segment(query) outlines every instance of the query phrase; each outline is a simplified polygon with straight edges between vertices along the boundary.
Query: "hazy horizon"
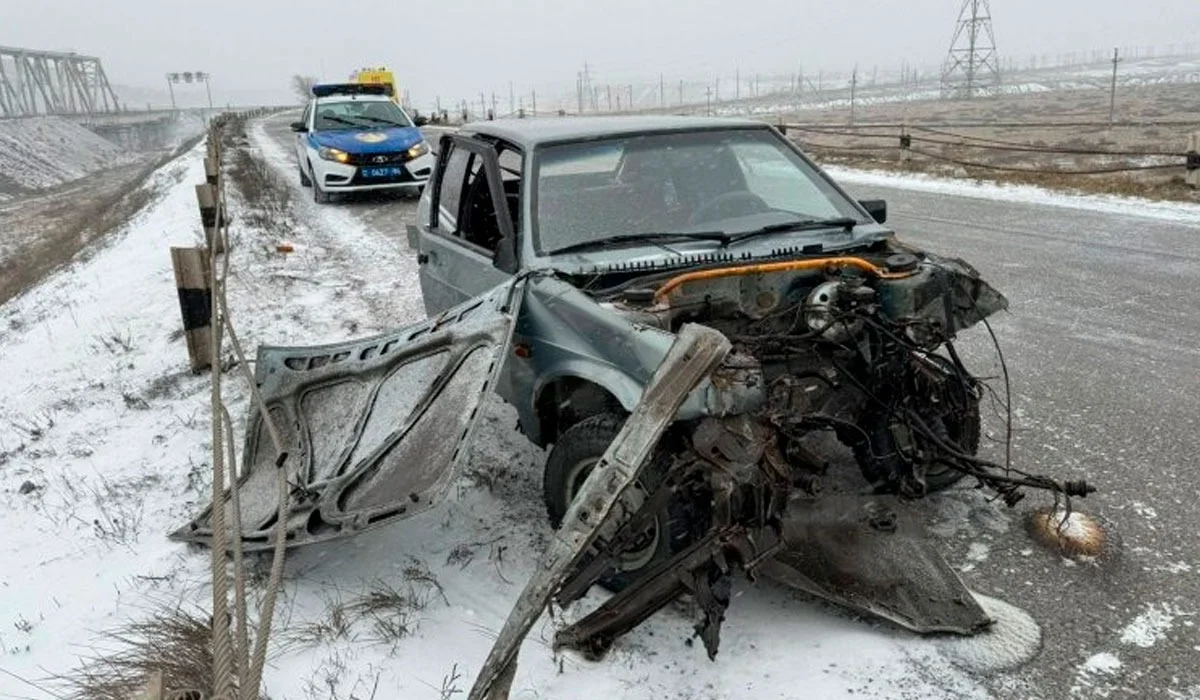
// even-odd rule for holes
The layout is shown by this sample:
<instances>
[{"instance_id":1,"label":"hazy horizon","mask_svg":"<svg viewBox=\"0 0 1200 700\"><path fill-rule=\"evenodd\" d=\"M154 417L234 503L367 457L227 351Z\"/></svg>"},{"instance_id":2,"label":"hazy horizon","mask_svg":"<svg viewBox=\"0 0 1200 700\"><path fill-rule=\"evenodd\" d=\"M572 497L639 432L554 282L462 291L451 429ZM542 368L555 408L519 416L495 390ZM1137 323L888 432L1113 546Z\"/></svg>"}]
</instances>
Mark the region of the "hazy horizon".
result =
<instances>
[{"instance_id":1,"label":"hazy horizon","mask_svg":"<svg viewBox=\"0 0 1200 700\"><path fill-rule=\"evenodd\" d=\"M41 0L0 9L0 45L100 56L112 84L166 93L164 73L201 70L211 74L214 97L259 94L285 99L294 73L338 81L360 66L388 65L418 104L429 105L438 96L445 103L495 91L507 105L509 82L522 95L532 89L568 92L586 60L596 83L651 81L661 72L670 83L744 74L847 72L856 64L863 70L896 71L903 64L936 67L948 49L960 5L959 0L918 0L884 7L862 0L805 7L779 0L745 0L735 5L714 0L648 3L631 0L568 0L527 2L504 8L474 0L449 0L433 6L364 0L345 6L308 0L241 2L213 0L203 6L135 0L101 4L72 0ZM991 0L996 45L1001 56L1023 67L1031 55L1054 57L1065 52L1090 52L1118 46L1200 46L1193 32L1200 24L1200 1L1158 0L1156 11L1110 0L1061 0L1054 4L1029 0ZM191 103L203 98L203 86L180 86L181 99Z\"/></svg>"}]
</instances>

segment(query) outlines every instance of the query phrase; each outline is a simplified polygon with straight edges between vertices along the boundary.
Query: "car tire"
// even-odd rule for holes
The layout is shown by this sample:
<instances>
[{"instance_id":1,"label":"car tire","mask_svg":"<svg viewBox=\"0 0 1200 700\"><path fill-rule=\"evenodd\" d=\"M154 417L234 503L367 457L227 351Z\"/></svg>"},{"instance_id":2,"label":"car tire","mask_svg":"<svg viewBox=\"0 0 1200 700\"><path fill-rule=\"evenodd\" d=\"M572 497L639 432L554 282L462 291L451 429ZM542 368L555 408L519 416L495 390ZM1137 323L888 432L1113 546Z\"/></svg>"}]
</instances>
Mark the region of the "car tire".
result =
<instances>
[{"instance_id":1,"label":"car tire","mask_svg":"<svg viewBox=\"0 0 1200 700\"><path fill-rule=\"evenodd\" d=\"M874 415L860 422L864 429L862 435L851 444L864 479L888 490L895 486L894 477L902 467L899 449L884 417L880 415ZM945 440L956 445L967 455L975 455L979 447L981 435L981 418L978 400L972 400L961 415L950 417L926 416L926 422ZM932 493L944 490L956 484L965 476L963 472L944 463L936 462L927 467L924 477L926 492Z\"/></svg>"},{"instance_id":2,"label":"car tire","mask_svg":"<svg viewBox=\"0 0 1200 700\"><path fill-rule=\"evenodd\" d=\"M315 203L322 204L329 203L331 199L331 195L322 189L318 181L314 178L312 181L313 197Z\"/></svg>"},{"instance_id":3,"label":"car tire","mask_svg":"<svg viewBox=\"0 0 1200 700\"><path fill-rule=\"evenodd\" d=\"M591 469L602 456L623 426L626 417L613 413L604 413L586 418L563 432L551 450L544 467L543 492L545 504L552 527L559 528L571 501ZM695 539L694 529L690 524L699 520L682 505L672 502L658 514L646 545L622 556L623 563L609 569L597 580L601 586L613 592L619 592L633 583L644 573L686 547ZM665 449L656 449L635 485L635 489L646 496L662 483L672 459ZM580 567L586 566L592 555L585 555Z\"/></svg>"},{"instance_id":4,"label":"car tire","mask_svg":"<svg viewBox=\"0 0 1200 700\"><path fill-rule=\"evenodd\" d=\"M312 181L309 177L304 170L303 166L298 165L299 180L302 187L312 187Z\"/></svg>"}]
</instances>

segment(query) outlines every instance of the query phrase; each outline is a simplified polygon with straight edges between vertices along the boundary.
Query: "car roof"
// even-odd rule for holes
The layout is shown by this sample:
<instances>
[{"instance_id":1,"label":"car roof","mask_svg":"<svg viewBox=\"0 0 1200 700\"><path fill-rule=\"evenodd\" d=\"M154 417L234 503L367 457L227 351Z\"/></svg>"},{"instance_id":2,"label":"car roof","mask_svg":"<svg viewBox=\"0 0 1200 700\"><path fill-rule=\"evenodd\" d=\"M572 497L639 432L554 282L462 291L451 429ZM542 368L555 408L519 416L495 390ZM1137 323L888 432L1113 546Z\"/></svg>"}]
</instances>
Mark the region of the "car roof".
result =
<instances>
[{"instance_id":1,"label":"car roof","mask_svg":"<svg viewBox=\"0 0 1200 700\"><path fill-rule=\"evenodd\" d=\"M607 116L603 117L547 117L520 119L506 119L465 124L463 133L496 137L526 148L558 142L581 141L617 136L627 136L645 133L663 133L730 129L769 128L767 122L738 118L671 116Z\"/></svg>"}]
</instances>

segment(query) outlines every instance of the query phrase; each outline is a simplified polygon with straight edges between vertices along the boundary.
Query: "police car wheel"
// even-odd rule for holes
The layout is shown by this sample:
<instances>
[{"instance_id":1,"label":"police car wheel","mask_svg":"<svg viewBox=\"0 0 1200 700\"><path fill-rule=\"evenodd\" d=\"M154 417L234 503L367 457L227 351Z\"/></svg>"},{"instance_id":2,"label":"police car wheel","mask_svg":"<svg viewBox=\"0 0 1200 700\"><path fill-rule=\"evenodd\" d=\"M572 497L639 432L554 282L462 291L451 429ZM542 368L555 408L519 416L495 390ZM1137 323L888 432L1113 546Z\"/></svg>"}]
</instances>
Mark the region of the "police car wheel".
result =
<instances>
[{"instance_id":1,"label":"police car wheel","mask_svg":"<svg viewBox=\"0 0 1200 700\"><path fill-rule=\"evenodd\" d=\"M312 186L312 182L308 175L304 171L303 167L298 165L299 179L302 187L308 187Z\"/></svg>"}]
</instances>

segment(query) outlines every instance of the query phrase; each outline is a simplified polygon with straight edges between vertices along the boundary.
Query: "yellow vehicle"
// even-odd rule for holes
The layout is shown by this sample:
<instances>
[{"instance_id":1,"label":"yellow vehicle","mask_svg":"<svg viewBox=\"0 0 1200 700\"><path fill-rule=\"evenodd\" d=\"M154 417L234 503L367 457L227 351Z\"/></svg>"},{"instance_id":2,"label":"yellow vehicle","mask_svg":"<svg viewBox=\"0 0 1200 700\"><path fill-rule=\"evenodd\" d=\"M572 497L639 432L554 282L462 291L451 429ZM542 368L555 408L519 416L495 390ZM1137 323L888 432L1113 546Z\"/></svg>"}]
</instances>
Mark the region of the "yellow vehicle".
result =
<instances>
[{"instance_id":1,"label":"yellow vehicle","mask_svg":"<svg viewBox=\"0 0 1200 700\"><path fill-rule=\"evenodd\" d=\"M402 102L402 97L395 80L393 73L385 67L379 67L377 68L362 68L352 73L350 77L351 82L374 84L383 84L388 86L387 94L398 104Z\"/></svg>"}]
</instances>

